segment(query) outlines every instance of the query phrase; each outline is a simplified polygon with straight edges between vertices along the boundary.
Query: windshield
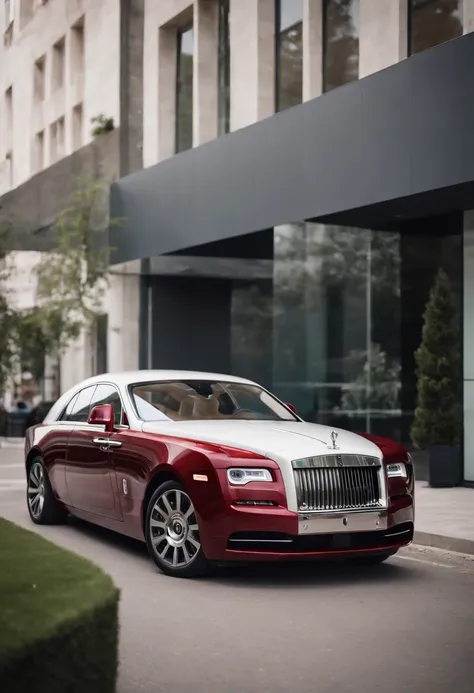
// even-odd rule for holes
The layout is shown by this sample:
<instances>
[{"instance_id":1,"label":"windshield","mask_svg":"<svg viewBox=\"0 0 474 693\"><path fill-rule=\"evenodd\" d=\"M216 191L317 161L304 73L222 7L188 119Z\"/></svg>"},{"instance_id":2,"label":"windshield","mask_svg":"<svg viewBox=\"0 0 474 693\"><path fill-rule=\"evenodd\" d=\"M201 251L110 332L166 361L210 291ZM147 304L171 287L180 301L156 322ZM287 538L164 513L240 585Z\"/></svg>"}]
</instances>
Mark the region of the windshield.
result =
<instances>
[{"instance_id":1,"label":"windshield","mask_svg":"<svg viewBox=\"0 0 474 693\"><path fill-rule=\"evenodd\" d=\"M297 421L297 417L261 387L254 385L206 380L149 382L131 386L130 391L139 417L145 421L154 421L231 420Z\"/></svg>"}]
</instances>

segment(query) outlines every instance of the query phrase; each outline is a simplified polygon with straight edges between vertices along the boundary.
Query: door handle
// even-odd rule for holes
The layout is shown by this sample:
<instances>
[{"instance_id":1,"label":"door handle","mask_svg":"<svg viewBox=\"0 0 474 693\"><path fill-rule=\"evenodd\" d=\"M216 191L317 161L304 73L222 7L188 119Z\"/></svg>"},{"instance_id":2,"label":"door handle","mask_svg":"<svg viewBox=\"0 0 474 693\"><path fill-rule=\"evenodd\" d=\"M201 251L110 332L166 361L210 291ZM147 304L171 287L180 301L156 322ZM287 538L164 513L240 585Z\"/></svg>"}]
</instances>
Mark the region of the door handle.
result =
<instances>
[{"instance_id":1,"label":"door handle","mask_svg":"<svg viewBox=\"0 0 474 693\"><path fill-rule=\"evenodd\" d=\"M92 442L97 445L101 446L102 447L111 447L118 448L122 446L122 443L118 441L114 441L107 438L102 438L98 437L100 438L94 438Z\"/></svg>"}]
</instances>

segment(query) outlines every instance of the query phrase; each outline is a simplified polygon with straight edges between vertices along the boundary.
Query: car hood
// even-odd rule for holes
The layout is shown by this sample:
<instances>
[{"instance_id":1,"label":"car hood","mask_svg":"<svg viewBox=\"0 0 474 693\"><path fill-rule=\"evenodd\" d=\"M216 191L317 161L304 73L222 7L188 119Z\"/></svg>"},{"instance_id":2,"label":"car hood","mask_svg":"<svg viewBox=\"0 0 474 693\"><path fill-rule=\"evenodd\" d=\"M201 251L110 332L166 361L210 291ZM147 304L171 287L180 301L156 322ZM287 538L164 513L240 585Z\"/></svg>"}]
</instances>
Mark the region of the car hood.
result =
<instances>
[{"instance_id":1,"label":"car hood","mask_svg":"<svg viewBox=\"0 0 474 693\"><path fill-rule=\"evenodd\" d=\"M344 453L370 455L382 459L382 453L379 447L362 436L345 430L313 423L285 421L203 420L183 422L151 422L143 424L142 430L147 433L153 433L232 447L256 453L272 459L279 464L301 458L336 452L332 446L331 433L337 433L336 443L339 454Z\"/></svg>"}]
</instances>

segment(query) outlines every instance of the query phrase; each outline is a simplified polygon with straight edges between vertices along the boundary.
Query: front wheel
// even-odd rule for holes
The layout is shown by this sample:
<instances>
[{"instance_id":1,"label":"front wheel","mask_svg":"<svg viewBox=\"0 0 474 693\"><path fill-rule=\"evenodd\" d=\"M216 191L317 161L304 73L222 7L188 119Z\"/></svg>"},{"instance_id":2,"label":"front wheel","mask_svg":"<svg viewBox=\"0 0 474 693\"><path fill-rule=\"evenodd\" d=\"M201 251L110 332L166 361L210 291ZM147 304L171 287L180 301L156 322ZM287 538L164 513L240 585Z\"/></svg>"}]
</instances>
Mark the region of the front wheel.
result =
<instances>
[{"instance_id":1,"label":"front wheel","mask_svg":"<svg viewBox=\"0 0 474 693\"><path fill-rule=\"evenodd\" d=\"M209 572L210 566L203 552L200 539L198 522L192 501L179 482L173 481L167 481L159 486L152 495L147 508L145 524L145 535L149 554L163 573L170 576L188 578L203 576Z\"/></svg>"},{"instance_id":2,"label":"front wheel","mask_svg":"<svg viewBox=\"0 0 474 693\"><path fill-rule=\"evenodd\" d=\"M27 504L30 517L35 524L60 524L64 522L68 516L68 512L59 504L54 495L48 475L41 461L38 457L32 463L29 469L27 477Z\"/></svg>"}]
</instances>

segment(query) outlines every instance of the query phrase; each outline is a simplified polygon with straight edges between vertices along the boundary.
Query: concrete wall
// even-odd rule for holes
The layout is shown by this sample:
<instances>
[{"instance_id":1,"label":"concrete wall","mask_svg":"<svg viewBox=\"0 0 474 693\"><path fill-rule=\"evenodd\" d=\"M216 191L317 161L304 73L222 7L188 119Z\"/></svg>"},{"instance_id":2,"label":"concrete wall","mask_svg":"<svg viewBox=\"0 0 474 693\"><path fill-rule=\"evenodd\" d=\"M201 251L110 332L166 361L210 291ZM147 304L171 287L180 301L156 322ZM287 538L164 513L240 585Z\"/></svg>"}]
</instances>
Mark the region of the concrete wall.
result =
<instances>
[{"instance_id":1,"label":"concrete wall","mask_svg":"<svg viewBox=\"0 0 474 693\"><path fill-rule=\"evenodd\" d=\"M26 181L31 175L52 163L52 124L64 117L64 146L57 156L65 156L92 140L90 119L102 113L113 118L116 125L120 123L119 82L120 60L119 1L114 0L50 0L47 4L38 6L31 16L21 16L19 0L15 0L15 13L11 46L5 46L4 40L0 44L0 122L5 123L5 90L13 86L13 129L7 133L3 127L0 155L4 177L0 184L0 194L10 187L15 187ZM65 38L64 74L62 87L54 89L54 74L53 44ZM73 57L74 33L72 27L84 16L84 63ZM34 76L34 62L45 56L44 81L44 100L35 95ZM80 135L73 137L75 126L73 108L82 104L82 124ZM38 149L35 143L35 135L43 133L44 158L42 164L38 163ZM11 180L6 180L5 155L12 151L13 175ZM4 26L4 3L0 4L0 26Z\"/></svg>"},{"instance_id":2,"label":"concrete wall","mask_svg":"<svg viewBox=\"0 0 474 693\"><path fill-rule=\"evenodd\" d=\"M31 178L15 189L0 198L0 220L12 224L13 232L11 237L12 247L25 250L46 250L50 245L51 240L48 228L73 192L77 176L100 176L109 179L117 178L119 174L119 146L120 130L118 129L93 141L88 145Z\"/></svg>"}]
</instances>

